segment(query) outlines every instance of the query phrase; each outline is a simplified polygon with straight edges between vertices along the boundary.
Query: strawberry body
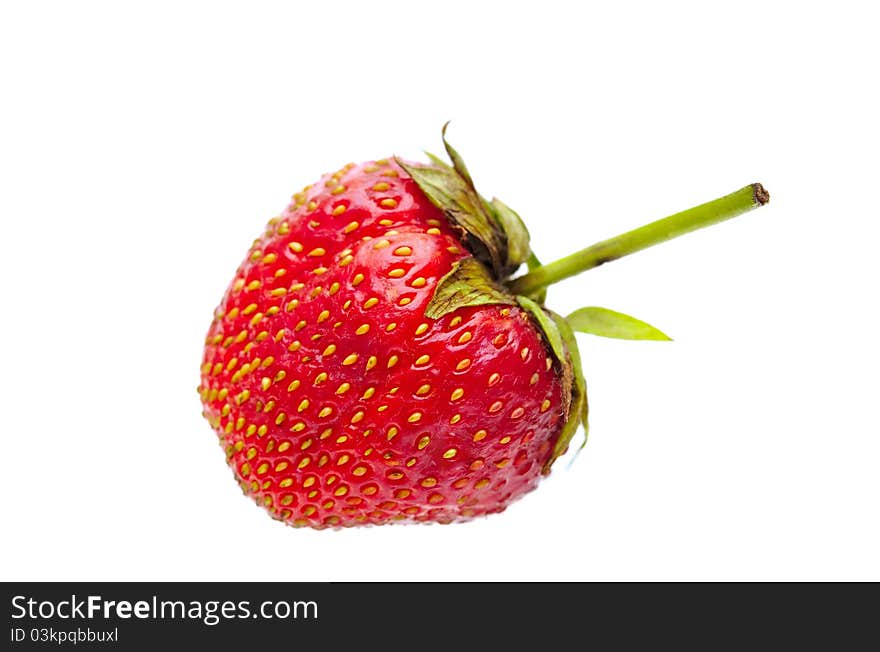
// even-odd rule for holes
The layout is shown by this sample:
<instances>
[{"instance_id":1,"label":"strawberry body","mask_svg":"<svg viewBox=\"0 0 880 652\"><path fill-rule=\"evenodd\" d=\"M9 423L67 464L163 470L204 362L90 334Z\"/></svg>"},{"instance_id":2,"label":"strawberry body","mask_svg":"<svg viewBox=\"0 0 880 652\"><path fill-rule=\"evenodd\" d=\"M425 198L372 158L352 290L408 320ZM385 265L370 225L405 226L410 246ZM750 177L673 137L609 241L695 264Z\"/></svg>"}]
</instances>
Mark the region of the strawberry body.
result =
<instances>
[{"instance_id":1,"label":"strawberry body","mask_svg":"<svg viewBox=\"0 0 880 652\"><path fill-rule=\"evenodd\" d=\"M435 320L424 316L439 281L468 254L457 231L395 160L347 166L301 191L252 246L216 312L206 340L200 389L205 415L217 433L243 490L276 517L291 525L321 528L406 521L453 522L499 511L536 486L552 454L568 411L568 394L558 364L529 315L515 304L461 307Z\"/></svg>"}]
</instances>

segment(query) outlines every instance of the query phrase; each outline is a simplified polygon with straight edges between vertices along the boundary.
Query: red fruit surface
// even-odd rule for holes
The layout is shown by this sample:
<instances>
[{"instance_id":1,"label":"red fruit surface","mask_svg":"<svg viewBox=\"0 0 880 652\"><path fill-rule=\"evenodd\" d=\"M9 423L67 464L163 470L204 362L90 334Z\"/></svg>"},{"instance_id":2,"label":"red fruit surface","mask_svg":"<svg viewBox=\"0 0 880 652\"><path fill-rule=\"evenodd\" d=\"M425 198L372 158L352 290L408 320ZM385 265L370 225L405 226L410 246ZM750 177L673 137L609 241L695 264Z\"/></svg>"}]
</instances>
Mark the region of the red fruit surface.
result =
<instances>
[{"instance_id":1,"label":"red fruit surface","mask_svg":"<svg viewBox=\"0 0 880 652\"><path fill-rule=\"evenodd\" d=\"M205 416L216 431L243 490L277 518L291 525L320 528L398 522L452 522L500 511L537 485L565 421L565 394L559 366L530 317L516 306L494 305L461 308L435 321L423 315L438 282L467 252L443 214L393 160L350 165L303 190L254 243L219 305L206 339L200 390Z\"/></svg>"}]
</instances>

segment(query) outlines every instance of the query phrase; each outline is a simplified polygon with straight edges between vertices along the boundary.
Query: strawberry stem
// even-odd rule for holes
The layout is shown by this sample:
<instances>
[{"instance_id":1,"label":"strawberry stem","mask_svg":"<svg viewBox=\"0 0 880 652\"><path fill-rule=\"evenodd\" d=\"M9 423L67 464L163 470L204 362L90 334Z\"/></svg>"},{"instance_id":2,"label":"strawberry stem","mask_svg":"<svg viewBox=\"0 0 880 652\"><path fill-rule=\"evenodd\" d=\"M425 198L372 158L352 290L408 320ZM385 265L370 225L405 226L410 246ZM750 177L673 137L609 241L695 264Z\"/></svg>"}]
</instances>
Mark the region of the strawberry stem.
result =
<instances>
[{"instance_id":1,"label":"strawberry stem","mask_svg":"<svg viewBox=\"0 0 880 652\"><path fill-rule=\"evenodd\" d=\"M552 284L603 264L668 240L731 218L764 205L769 201L769 195L760 183L754 183L725 196L664 218L588 247L556 261L535 268L509 283L510 291L517 295L530 296Z\"/></svg>"}]
</instances>

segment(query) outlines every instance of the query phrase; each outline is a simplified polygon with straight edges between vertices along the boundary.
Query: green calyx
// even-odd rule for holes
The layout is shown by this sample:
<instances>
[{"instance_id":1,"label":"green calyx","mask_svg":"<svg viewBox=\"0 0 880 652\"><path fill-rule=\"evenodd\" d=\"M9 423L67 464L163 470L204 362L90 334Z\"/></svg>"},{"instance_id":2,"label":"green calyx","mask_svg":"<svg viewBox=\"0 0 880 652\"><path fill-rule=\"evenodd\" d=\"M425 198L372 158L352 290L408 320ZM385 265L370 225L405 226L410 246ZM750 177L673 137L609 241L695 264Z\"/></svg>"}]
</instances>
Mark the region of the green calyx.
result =
<instances>
[{"instance_id":1,"label":"green calyx","mask_svg":"<svg viewBox=\"0 0 880 652\"><path fill-rule=\"evenodd\" d=\"M575 332L621 339L667 341L669 337L651 325L628 315L605 308L585 307L563 317L547 309L544 304L549 285L597 266L686 233L717 223L763 205L769 201L769 195L761 184L751 184L733 193L603 241L549 264L542 265L530 247L528 230L517 213L496 197L489 201L480 196L461 156L446 140L447 123L442 130L442 140L451 165L429 153L430 165L413 164L397 159L398 164L408 173L430 201L443 212L471 255L457 262L439 282L425 312L426 317L437 319L462 307L493 304L517 305L529 315L543 336L559 368L564 394L563 406L564 424L544 471L548 473L554 461L565 452L580 426L584 428L584 445L588 429L588 401ZM529 268L526 274L511 278L524 263Z\"/></svg>"}]
</instances>

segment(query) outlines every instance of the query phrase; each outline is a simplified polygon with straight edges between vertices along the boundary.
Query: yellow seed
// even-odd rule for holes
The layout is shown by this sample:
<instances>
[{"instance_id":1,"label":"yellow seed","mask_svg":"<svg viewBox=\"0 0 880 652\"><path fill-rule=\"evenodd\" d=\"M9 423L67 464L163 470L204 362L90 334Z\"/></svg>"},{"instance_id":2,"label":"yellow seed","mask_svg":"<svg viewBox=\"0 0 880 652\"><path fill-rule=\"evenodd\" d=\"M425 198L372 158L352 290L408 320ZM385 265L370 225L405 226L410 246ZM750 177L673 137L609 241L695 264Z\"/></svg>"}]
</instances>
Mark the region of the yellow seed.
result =
<instances>
[{"instance_id":1,"label":"yellow seed","mask_svg":"<svg viewBox=\"0 0 880 652\"><path fill-rule=\"evenodd\" d=\"M466 369L470 366L471 362L471 360L467 358L463 358L458 364L457 362L456 369L458 371L462 371Z\"/></svg>"},{"instance_id":2,"label":"yellow seed","mask_svg":"<svg viewBox=\"0 0 880 652\"><path fill-rule=\"evenodd\" d=\"M390 185L386 182L379 182L372 187L372 190L379 191L387 191L390 187Z\"/></svg>"},{"instance_id":3,"label":"yellow seed","mask_svg":"<svg viewBox=\"0 0 880 652\"><path fill-rule=\"evenodd\" d=\"M421 420L422 415L423 414L417 411L415 412L414 412L409 416L407 420L411 423L415 423Z\"/></svg>"},{"instance_id":4,"label":"yellow seed","mask_svg":"<svg viewBox=\"0 0 880 652\"><path fill-rule=\"evenodd\" d=\"M285 470L289 465L290 464L286 461L282 461L277 464L276 465L274 469L276 472L280 472Z\"/></svg>"},{"instance_id":5,"label":"yellow seed","mask_svg":"<svg viewBox=\"0 0 880 652\"><path fill-rule=\"evenodd\" d=\"M511 412L510 417L513 419L517 419L523 416L524 412L525 412L524 408L520 407L517 407Z\"/></svg>"},{"instance_id":6,"label":"yellow seed","mask_svg":"<svg viewBox=\"0 0 880 652\"><path fill-rule=\"evenodd\" d=\"M397 326L397 322L391 322L393 323L389 323L386 327L386 332L390 332L394 330Z\"/></svg>"},{"instance_id":7,"label":"yellow seed","mask_svg":"<svg viewBox=\"0 0 880 652\"><path fill-rule=\"evenodd\" d=\"M304 457L299 463L298 465L298 469L302 470L303 469L311 463L311 458L309 457Z\"/></svg>"},{"instance_id":8,"label":"yellow seed","mask_svg":"<svg viewBox=\"0 0 880 652\"><path fill-rule=\"evenodd\" d=\"M292 486L293 482L293 478L285 478L279 482L279 486L282 488L286 488Z\"/></svg>"},{"instance_id":9,"label":"yellow seed","mask_svg":"<svg viewBox=\"0 0 880 652\"><path fill-rule=\"evenodd\" d=\"M331 344L326 347L322 353L323 356L326 357L332 355L337 349L336 345L335 344Z\"/></svg>"},{"instance_id":10,"label":"yellow seed","mask_svg":"<svg viewBox=\"0 0 880 652\"><path fill-rule=\"evenodd\" d=\"M523 361L524 361L528 358L530 350L528 347L522 347L524 348L520 351L520 355Z\"/></svg>"},{"instance_id":11,"label":"yellow seed","mask_svg":"<svg viewBox=\"0 0 880 652\"><path fill-rule=\"evenodd\" d=\"M388 276L392 278L399 278L404 276L406 272L403 268L395 268L388 272Z\"/></svg>"},{"instance_id":12,"label":"yellow seed","mask_svg":"<svg viewBox=\"0 0 880 652\"><path fill-rule=\"evenodd\" d=\"M367 372L371 369L377 364L378 360L376 356L370 356L368 359L365 367Z\"/></svg>"},{"instance_id":13,"label":"yellow seed","mask_svg":"<svg viewBox=\"0 0 880 652\"><path fill-rule=\"evenodd\" d=\"M328 310L324 310L318 315L317 320L318 323L322 323L328 319L330 315L330 313Z\"/></svg>"},{"instance_id":14,"label":"yellow seed","mask_svg":"<svg viewBox=\"0 0 880 652\"><path fill-rule=\"evenodd\" d=\"M455 424L459 422L462 419L461 414L454 414L450 419L450 424Z\"/></svg>"},{"instance_id":15,"label":"yellow seed","mask_svg":"<svg viewBox=\"0 0 880 652\"><path fill-rule=\"evenodd\" d=\"M308 255L314 257L323 256L327 253L325 249L321 247L317 247L312 250L308 253Z\"/></svg>"},{"instance_id":16,"label":"yellow seed","mask_svg":"<svg viewBox=\"0 0 880 652\"><path fill-rule=\"evenodd\" d=\"M363 419L365 414L363 410L358 410L352 417L350 421L350 423L354 424L359 422Z\"/></svg>"},{"instance_id":17,"label":"yellow seed","mask_svg":"<svg viewBox=\"0 0 880 652\"><path fill-rule=\"evenodd\" d=\"M484 478L475 483L475 485L474 485L476 489L481 489L489 485L490 483L489 479Z\"/></svg>"},{"instance_id":18,"label":"yellow seed","mask_svg":"<svg viewBox=\"0 0 880 652\"><path fill-rule=\"evenodd\" d=\"M387 440L390 441L399 433L399 429L395 426L391 426L388 430L386 436Z\"/></svg>"},{"instance_id":19,"label":"yellow seed","mask_svg":"<svg viewBox=\"0 0 880 652\"><path fill-rule=\"evenodd\" d=\"M386 248L391 244L389 240L385 239L384 239L377 241L373 246L374 250L378 250Z\"/></svg>"},{"instance_id":20,"label":"yellow seed","mask_svg":"<svg viewBox=\"0 0 880 652\"><path fill-rule=\"evenodd\" d=\"M342 395L350 389L350 384L346 382L344 382L340 384L335 393L338 395Z\"/></svg>"},{"instance_id":21,"label":"yellow seed","mask_svg":"<svg viewBox=\"0 0 880 652\"><path fill-rule=\"evenodd\" d=\"M489 407L489 411L490 413L494 413L498 411L503 407L503 403L500 401L494 401Z\"/></svg>"},{"instance_id":22,"label":"yellow seed","mask_svg":"<svg viewBox=\"0 0 880 652\"><path fill-rule=\"evenodd\" d=\"M427 282L425 278L423 277L418 277L412 281L410 285L415 288L420 288L425 286Z\"/></svg>"},{"instance_id":23,"label":"yellow seed","mask_svg":"<svg viewBox=\"0 0 880 652\"><path fill-rule=\"evenodd\" d=\"M328 267L320 266L312 270L312 273L317 276L318 276L322 275L328 271Z\"/></svg>"},{"instance_id":24,"label":"yellow seed","mask_svg":"<svg viewBox=\"0 0 880 652\"><path fill-rule=\"evenodd\" d=\"M261 381L261 386L262 390L266 390L270 387L272 383L271 379L267 377L263 377Z\"/></svg>"},{"instance_id":25,"label":"yellow seed","mask_svg":"<svg viewBox=\"0 0 880 652\"><path fill-rule=\"evenodd\" d=\"M416 365L420 366L428 364L430 360L430 356L426 355L421 355L415 362Z\"/></svg>"},{"instance_id":26,"label":"yellow seed","mask_svg":"<svg viewBox=\"0 0 880 652\"><path fill-rule=\"evenodd\" d=\"M361 273L357 273L352 279L352 286L355 287L361 283L364 279L364 275Z\"/></svg>"},{"instance_id":27,"label":"yellow seed","mask_svg":"<svg viewBox=\"0 0 880 652\"><path fill-rule=\"evenodd\" d=\"M396 199L392 198L384 198L379 203L380 207L392 209L397 207L398 203Z\"/></svg>"},{"instance_id":28,"label":"yellow seed","mask_svg":"<svg viewBox=\"0 0 880 652\"><path fill-rule=\"evenodd\" d=\"M451 459L455 457L457 453L457 451L455 448L451 448L446 451L442 455L444 459Z\"/></svg>"},{"instance_id":29,"label":"yellow seed","mask_svg":"<svg viewBox=\"0 0 880 652\"><path fill-rule=\"evenodd\" d=\"M355 332L358 335L362 335L366 333L370 330L370 328L369 324L363 324L357 328Z\"/></svg>"},{"instance_id":30,"label":"yellow seed","mask_svg":"<svg viewBox=\"0 0 880 652\"><path fill-rule=\"evenodd\" d=\"M416 395L420 395L421 396L429 393L431 389L430 385L426 384L421 385L416 391Z\"/></svg>"},{"instance_id":31,"label":"yellow seed","mask_svg":"<svg viewBox=\"0 0 880 652\"><path fill-rule=\"evenodd\" d=\"M501 376L497 373L492 373L489 378L488 380L488 384L490 387L496 384L500 381Z\"/></svg>"},{"instance_id":32,"label":"yellow seed","mask_svg":"<svg viewBox=\"0 0 880 652\"><path fill-rule=\"evenodd\" d=\"M263 255L262 262L268 264L269 264L273 263L277 261L277 254L273 253L269 253L264 256Z\"/></svg>"},{"instance_id":33,"label":"yellow seed","mask_svg":"<svg viewBox=\"0 0 880 652\"><path fill-rule=\"evenodd\" d=\"M401 246L394 249L393 254L399 256L408 256L412 254L412 248L408 246Z\"/></svg>"},{"instance_id":34,"label":"yellow seed","mask_svg":"<svg viewBox=\"0 0 880 652\"><path fill-rule=\"evenodd\" d=\"M251 471L250 466L247 462L241 466L240 470L241 474L245 476L249 475Z\"/></svg>"},{"instance_id":35,"label":"yellow seed","mask_svg":"<svg viewBox=\"0 0 880 652\"><path fill-rule=\"evenodd\" d=\"M247 452L245 457L249 460L253 459L257 454L258 452L256 448L252 447L250 447Z\"/></svg>"},{"instance_id":36,"label":"yellow seed","mask_svg":"<svg viewBox=\"0 0 880 652\"><path fill-rule=\"evenodd\" d=\"M347 211L347 206L343 204L340 204L335 207L332 212L332 216L337 216L342 214Z\"/></svg>"},{"instance_id":37,"label":"yellow seed","mask_svg":"<svg viewBox=\"0 0 880 652\"><path fill-rule=\"evenodd\" d=\"M436 486L437 482L436 478L430 477L423 479L420 484L424 487L428 488L431 487Z\"/></svg>"},{"instance_id":38,"label":"yellow seed","mask_svg":"<svg viewBox=\"0 0 880 652\"><path fill-rule=\"evenodd\" d=\"M307 211L312 212L316 210L318 205L316 201L312 200L307 205Z\"/></svg>"},{"instance_id":39,"label":"yellow seed","mask_svg":"<svg viewBox=\"0 0 880 652\"><path fill-rule=\"evenodd\" d=\"M393 224L393 221L389 219L383 219L379 220L378 224L382 226L389 226ZM390 232L385 235L389 235L392 233Z\"/></svg>"},{"instance_id":40,"label":"yellow seed","mask_svg":"<svg viewBox=\"0 0 880 652\"><path fill-rule=\"evenodd\" d=\"M534 385L538 382L539 378L539 377L538 373L535 373L531 376L530 381L530 385Z\"/></svg>"},{"instance_id":41,"label":"yellow seed","mask_svg":"<svg viewBox=\"0 0 880 652\"><path fill-rule=\"evenodd\" d=\"M506 437L502 437L499 441L499 443L504 445L508 444L511 440L511 436L504 436Z\"/></svg>"},{"instance_id":42,"label":"yellow seed","mask_svg":"<svg viewBox=\"0 0 880 652\"><path fill-rule=\"evenodd\" d=\"M375 387L368 387L363 394L361 398L364 400L368 400L369 399L374 395L376 390Z\"/></svg>"},{"instance_id":43,"label":"yellow seed","mask_svg":"<svg viewBox=\"0 0 880 652\"><path fill-rule=\"evenodd\" d=\"M320 372L314 379L314 385L319 385L327 380L328 376L329 375L325 372Z\"/></svg>"},{"instance_id":44,"label":"yellow seed","mask_svg":"<svg viewBox=\"0 0 880 652\"><path fill-rule=\"evenodd\" d=\"M483 440L487 435L488 434L486 430L481 429L476 432L473 437L473 441L477 442Z\"/></svg>"},{"instance_id":45,"label":"yellow seed","mask_svg":"<svg viewBox=\"0 0 880 652\"><path fill-rule=\"evenodd\" d=\"M395 366L397 363L399 359L397 355L391 355L387 363L387 368L391 368Z\"/></svg>"},{"instance_id":46,"label":"yellow seed","mask_svg":"<svg viewBox=\"0 0 880 652\"><path fill-rule=\"evenodd\" d=\"M463 344L469 342L472 338L472 333L469 331L465 331L458 339L458 344Z\"/></svg>"},{"instance_id":47,"label":"yellow seed","mask_svg":"<svg viewBox=\"0 0 880 652\"><path fill-rule=\"evenodd\" d=\"M368 309L378 304L379 300L375 297L371 297L366 301L364 302L363 307L364 309Z\"/></svg>"},{"instance_id":48,"label":"yellow seed","mask_svg":"<svg viewBox=\"0 0 880 652\"><path fill-rule=\"evenodd\" d=\"M458 247L454 246L450 246L446 248L449 253L456 254L460 253L460 249Z\"/></svg>"},{"instance_id":49,"label":"yellow seed","mask_svg":"<svg viewBox=\"0 0 880 652\"><path fill-rule=\"evenodd\" d=\"M267 472L269 467L268 463L264 462L258 466L256 471L258 475L262 475L266 473Z\"/></svg>"},{"instance_id":50,"label":"yellow seed","mask_svg":"<svg viewBox=\"0 0 880 652\"><path fill-rule=\"evenodd\" d=\"M359 223L357 221L353 221L344 227L343 232L347 234L352 232L358 228L359 227Z\"/></svg>"},{"instance_id":51,"label":"yellow seed","mask_svg":"<svg viewBox=\"0 0 880 652\"><path fill-rule=\"evenodd\" d=\"M353 364L357 361L358 357L358 355L354 353L353 353L349 355L343 360L342 364L347 366Z\"/></svg>"},{"instance_id":52,"label":"yellow seed","mask_svg":"<svg viewBox=\"0 0 880 652\"><path fill-rule=\"evenodd\" d=\"M287 293L287 289L282 287L281 287L273 289L269 292L270 296L276 297L281 296Z\"/></svg>"},{"instance_id":53,"label":"yellow seed","mask_svg":"<svg viewBox=\"0 0 880 652\"><path fill-rule=\"evenodd\" d=\"M319 418L324 418L330 415L334 411L328 406L324 406L320 411L318 415Z\"/></svg>"},{"instance_id":54,"label":"yellow seed","mask_svg":"<svg viewBox=\"0 0 880 652\"><path fill-rule=\"evenodd\" d=\"M297 408L298 412L302 412L308 408L309 406L309 400L307 399L303 399L300 403Z\"/></svg>"},{"instance_id":55,"label":"yellow seed","mask_svg":"<svg viewBox=\"0 0 880 652\"><path fill-rule=\"evenodd\" d=\"M331 195L337 195L341 194L346 190L345 186L340 184L331 190Z\"/></svg>"},{"instance_id":56,"label":"yellow seed","mask_svg":"<svg viewBox=\"0 0 880 652\"><path fill-rule=\"evenodd\" d=\"M440 235L441 231L437 228L436 227L432 227L428 229L427 228L426 233L432 235Z\"/></svg>"},{"instance_id":57,"label":"yellow seed","mask_svg":"<svg viewBox=\"0 0 880 652\"><path fill-rule=\"evenodd\" d=\"M403 297L398 301L398 305L403 306L408 305L412 300L411 298L407 297Z\"/></svg>"},{"instance_id":58,"label":"yellow seed","mask_svg":"<svg viewBox=\"0 0 880 652\"><path fill-rule=\"evenodd\" d=\"M430 436L424 435L418 440L417 445L418 450L422 450L429 445L430 441Z\"/></svg>"},{"instance_id":59,"label":"yellow seed","mask_svg":"<svg viewBox=\"0 0 880 652\"><path fill-rule=\"evenodd\" d=\"M299 253L303 251L303 246L301 243L293 241L295 242L289 242L288 247L290 249L295 253Z\"/></svg>"},{"instance_id":60,"label":"yellow seed","mask_svg":"<svg viewBox=\"0 0 880 652\"><path fill-rule=\"evenodd\" d=\"M427 331L429 327L430 326L426 323L421 323L417 328L415 332L416 335L421 335Z\"/></svg>"},{"instance_id":61,"label":"yellow seed","mask_svg":"<svg viewBox=\"0 0 880 652\"><path fill-rule=\"evenodd\" d=\"M242 312L243 315L248 315L256 311L258 307L256 303L250 303Z\"/></svg>"},{"instance_id":62,"label":"yellow seed","mask_svg":"<svg viewBox=\"0 0 880 652\"><path fill-rule=\"evenodd\" d=\"M261 282L258 280L254 280L249 283L246 287L247 291L252 291L257 289L261 286Z\"/></svg>"},{"instance_id":63,"label":"yellow seed","mask_svg":"<svg viewBox=\"0 0 880 652\"><path fill-rule=\"evenodd\" d=\"M352 474L356 476L363 476L368 471L367 467L363 466L358 466L353 469L352 470Z\"/></svg>"}]
</instances>

